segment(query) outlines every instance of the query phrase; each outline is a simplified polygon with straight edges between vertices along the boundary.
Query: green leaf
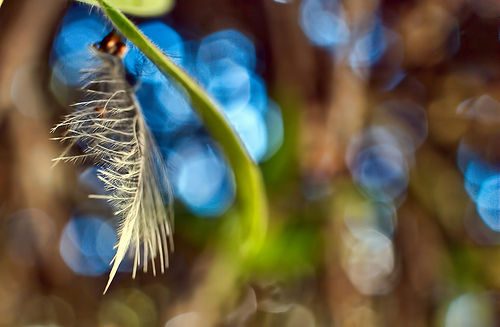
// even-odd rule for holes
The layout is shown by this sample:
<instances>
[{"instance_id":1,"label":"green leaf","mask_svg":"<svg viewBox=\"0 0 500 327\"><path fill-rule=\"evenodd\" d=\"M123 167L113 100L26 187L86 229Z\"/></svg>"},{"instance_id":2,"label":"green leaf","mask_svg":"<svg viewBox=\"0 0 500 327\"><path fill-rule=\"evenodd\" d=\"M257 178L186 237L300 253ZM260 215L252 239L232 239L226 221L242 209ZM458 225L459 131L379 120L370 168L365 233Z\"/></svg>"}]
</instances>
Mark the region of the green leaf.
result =
<instances>
[{"instance_id":1,"label":"green leaf","mask_svg":"<svg viewBox=\"0 0 500 327\"><path fill-rule=\"evenodd\" d=\"M236 184L236 203L240 220L240 229L238 235L234 235L240 242L240 257L245 261L259 252L263 244L267 228L268 213L266 193L261 173L259 168L248 154L242 142L226 118L224 114L207 94L186 72L176 65L144 35L140 31L136 26L106 0L98 0L101 7L118 30L158 67L160 71L168 77L174 80L187 91L198 114L210 134L222 147L233 170Z\"/></svg>"},{"instance_id":2,"label":"green leaf","mask_svg":"<svg viewBox=\"0 0 500 327\"><path fill-rule=\"evenodd\" d=\"M150 16L158 16L164 14L172 9L175 2L175 0L109 0L109 4L111 4L123 12L136 16L141 16L145 17ZM78 1L87 3L93 5L99 4L97 0L78 0ZM0 4L4 0L0 0Z\"/></svg>"}]
</instances>

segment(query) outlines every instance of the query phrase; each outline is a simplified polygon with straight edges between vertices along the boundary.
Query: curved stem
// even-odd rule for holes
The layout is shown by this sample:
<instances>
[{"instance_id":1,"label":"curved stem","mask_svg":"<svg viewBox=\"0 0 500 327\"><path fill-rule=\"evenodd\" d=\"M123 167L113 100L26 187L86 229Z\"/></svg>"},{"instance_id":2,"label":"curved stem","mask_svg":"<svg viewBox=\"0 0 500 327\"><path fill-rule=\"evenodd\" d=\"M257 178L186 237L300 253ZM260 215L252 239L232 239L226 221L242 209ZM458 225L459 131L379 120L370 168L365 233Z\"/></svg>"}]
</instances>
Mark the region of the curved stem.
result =
<instances>
[{"instance_id":1,"label":"curved stem","mask_svg":"<svg viewBox=\"0 0 500 327\"><path fill-rule=\"evenodd\" d=\"M236 187L236 202L241 222L241 253L243 260L255 254L260 250L266 234L268 214L264 183L259 168L248 154L241 140L227 120L226 117L204 90L183 70L175 64L159 49L127 18L105 0L97 0L108 17L120 32L142 52L147 58L151 60L164 75L171 78L184 87L189 95L197 113L211 135L222 147L234 172Z\"/></svg>"}]
</instances>

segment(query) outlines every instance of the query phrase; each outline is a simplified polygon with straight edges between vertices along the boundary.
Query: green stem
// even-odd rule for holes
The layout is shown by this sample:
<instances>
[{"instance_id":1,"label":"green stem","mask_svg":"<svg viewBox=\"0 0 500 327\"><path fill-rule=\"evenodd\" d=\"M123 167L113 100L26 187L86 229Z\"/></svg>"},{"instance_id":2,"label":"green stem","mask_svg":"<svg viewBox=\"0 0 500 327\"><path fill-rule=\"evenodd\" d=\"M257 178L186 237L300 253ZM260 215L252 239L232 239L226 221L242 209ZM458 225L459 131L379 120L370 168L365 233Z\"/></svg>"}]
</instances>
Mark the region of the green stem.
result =
<instances>
[{"instance_id":1,"label":"green stem","mask_svg":"<svg viewBox=\"0 0 500 327\"><path fill-rule=\"evenodd\" d=\"M131 42L149 59L153 62L164 75L173 79L186 89L198 114L211 135L222 147L234 172L236 187L236 202L241 222L241 232L239 236L242 241L240 250L243 259L247 259L259 251L263 243L267 228L268 211L265 189L261 173L259 168L248 154L242 142L227 120L222 112L206 93L189 75L176 65L159 49L128 19L119 11L112 6L105 0L97 0L106 14L119 31Z\"/></svg>"}]
</instances>

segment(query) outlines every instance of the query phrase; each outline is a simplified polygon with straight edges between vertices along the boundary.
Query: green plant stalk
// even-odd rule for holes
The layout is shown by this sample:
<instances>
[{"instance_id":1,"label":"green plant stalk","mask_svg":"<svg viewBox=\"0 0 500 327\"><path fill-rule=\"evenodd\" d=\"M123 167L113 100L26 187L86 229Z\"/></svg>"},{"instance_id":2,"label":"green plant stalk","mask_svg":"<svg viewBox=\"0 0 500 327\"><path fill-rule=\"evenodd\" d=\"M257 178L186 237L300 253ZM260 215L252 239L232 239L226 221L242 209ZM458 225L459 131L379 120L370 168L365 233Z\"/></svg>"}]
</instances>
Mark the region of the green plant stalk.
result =
<instances>
[{"instance_id":1,"label":"green plant stalk","mask_svg":"<svg viewBox=\"0 0 500 327\"><path fill-rule=\"evenodd\" d=\"M140 0L130 0L126 1L122 0L115 0L111 2L122 12L128 13L137 16L147 17L152 16L156 16L164 14L172 9L174 5L175 0L146 0L148 1ZM99 2L96 0L79 0L80 2L84 2L91 5L95 5Z\"/></svg>"},{"instance_id":2,"label":"green plant stalk","mask_svg":"<svg viewBox=\"0 0 500 327\"><path fill-rule=\"evenodd\" d=\"M251 258L260 251L266 234L268 216L267 199L263 179L259 168L249 155L240 139L228 122L226 117L207 94L189 75L176 65L159 49L127 18L105 0L97 0L108 17L120 32L142 52L147 58L151 60L164 75L175 80L187 91L198 114L211 135L222 147L234 172L236 187L236 203L241 221L241 231L237 237L241 238L240 258L244 260Z\"/></svg>"}]
</instances>

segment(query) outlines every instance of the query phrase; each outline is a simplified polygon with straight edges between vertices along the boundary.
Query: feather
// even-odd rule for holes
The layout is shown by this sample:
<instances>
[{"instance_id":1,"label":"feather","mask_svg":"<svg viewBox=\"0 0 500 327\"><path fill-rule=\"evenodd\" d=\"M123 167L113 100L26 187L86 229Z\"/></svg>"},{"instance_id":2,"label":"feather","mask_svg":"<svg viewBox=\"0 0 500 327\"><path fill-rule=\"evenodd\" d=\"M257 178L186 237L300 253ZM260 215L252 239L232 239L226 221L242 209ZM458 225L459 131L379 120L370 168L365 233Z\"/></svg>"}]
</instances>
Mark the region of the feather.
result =
<instances>
[{"instance_id":1,"label":"feather","mask_svg":"<svg viewBox=\"0 0 500 327\"><path fill-rule=\"evenodd\" d=\"M118 241L108 282L103 293L106 293L117 271L120 264L129 252L134 258L133 278L141 261L141 251L143 270L147 271L149 258L152 262L153 273L157 274L154 262L156 256L160 256L161 272L168 266L168 251L173 249L172 231L173 225L173 198L165 165L157 144L147 125L141 109L125 76L125 68L119 56L103 52L94 47L90 50L95 52L95 58L98 62L97 69L89 73L84 88L87 94L86 101L75 104L75 110L52 130L65 128L64 134L57 139L68 144L66 150L54 162L67 161L72 162L89 159L99 166L98 177L105 183L105 195L91 195L92 198L107 199L116 209L115 214L118 218ZM77 144L83 147L83 154L70 156L70 150Z\"/></svg>"}]
</instances>

